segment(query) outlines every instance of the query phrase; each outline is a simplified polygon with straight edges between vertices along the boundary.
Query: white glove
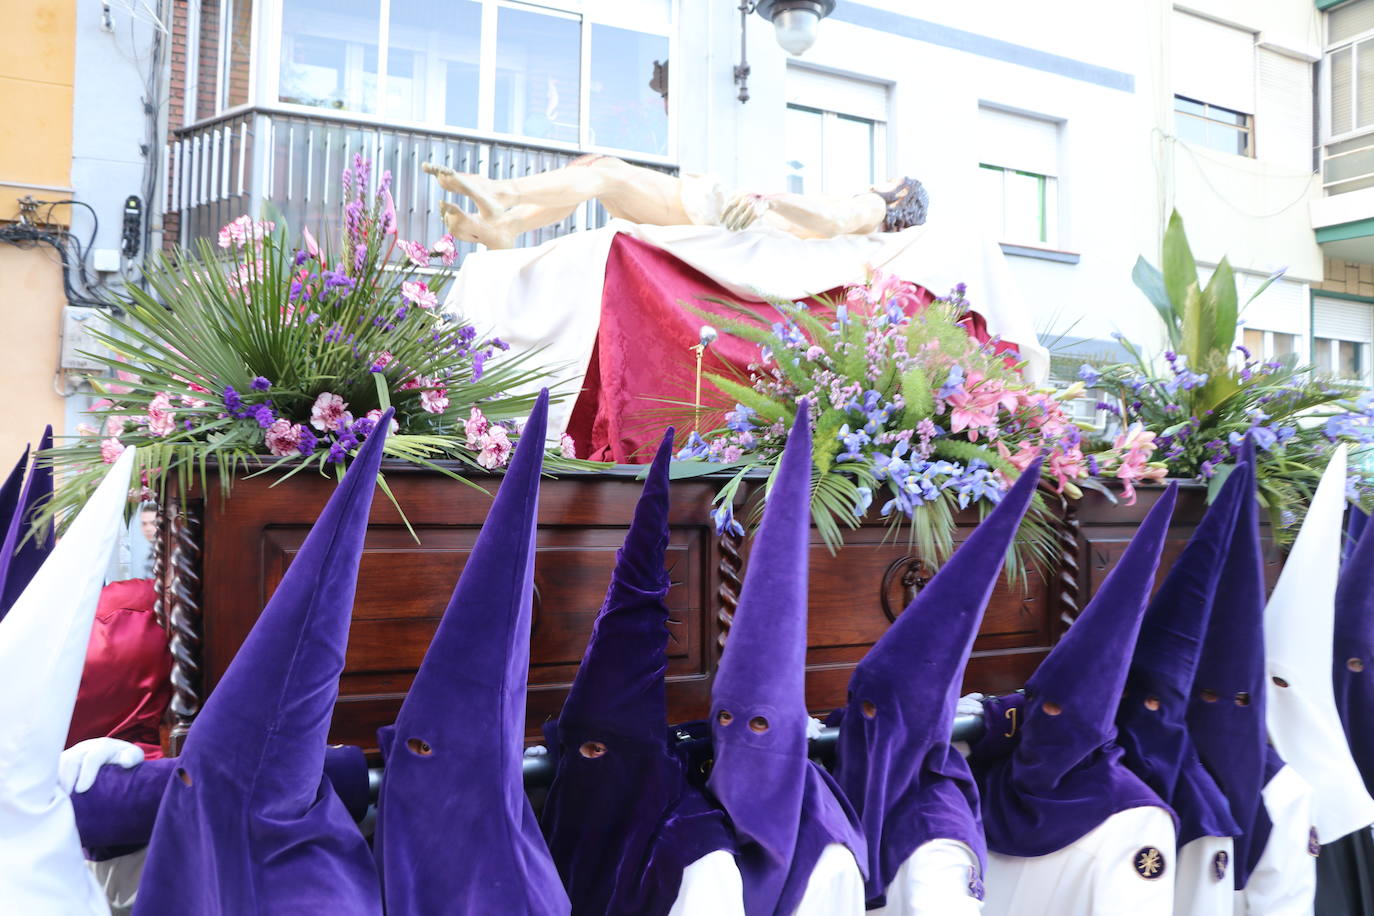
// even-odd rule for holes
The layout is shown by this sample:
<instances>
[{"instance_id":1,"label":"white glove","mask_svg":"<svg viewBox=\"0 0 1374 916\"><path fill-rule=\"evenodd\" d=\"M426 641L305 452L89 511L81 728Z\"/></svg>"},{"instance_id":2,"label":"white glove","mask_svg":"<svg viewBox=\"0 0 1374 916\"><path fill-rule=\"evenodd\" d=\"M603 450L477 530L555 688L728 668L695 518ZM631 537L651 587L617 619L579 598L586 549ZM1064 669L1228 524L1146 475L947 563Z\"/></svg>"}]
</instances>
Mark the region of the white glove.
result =
<instances>
[{"instance_id":1,"label":"white glove","mask_svg":"<svg viewBox=\"0 0 1374 916\"><path fill-rule=\"evenodd\" d=\"M63 751L59 759L58 776L59 785L68 795L87 791L94 783L101 768L106 765L115 765L128 769L144 762L144 751L135 744L106 736L82 741Z\"/></svg>"},{"instance_id":2,"label":"white glove","mask_svg":"<svg viewBox=\"0 0 1374 916\"><path fill-rule=\"evenodd\" d=\"M956 715L960 716L965 715L982 715L983 711L983 703L985 696L980 693L972 693L962 697L957 701L956 708Z\"/></svg>"},{"instance_id":3,"label":"white glove","mask_svg":"<svg viewBox=\"0 0 1374 916\"><path fill-rule=\"evenodd\" d=\"M807 739L813 740L821 736L824 725L823 720L813 717L808 717L807 726Z\"/></svg>"}]
</instances>

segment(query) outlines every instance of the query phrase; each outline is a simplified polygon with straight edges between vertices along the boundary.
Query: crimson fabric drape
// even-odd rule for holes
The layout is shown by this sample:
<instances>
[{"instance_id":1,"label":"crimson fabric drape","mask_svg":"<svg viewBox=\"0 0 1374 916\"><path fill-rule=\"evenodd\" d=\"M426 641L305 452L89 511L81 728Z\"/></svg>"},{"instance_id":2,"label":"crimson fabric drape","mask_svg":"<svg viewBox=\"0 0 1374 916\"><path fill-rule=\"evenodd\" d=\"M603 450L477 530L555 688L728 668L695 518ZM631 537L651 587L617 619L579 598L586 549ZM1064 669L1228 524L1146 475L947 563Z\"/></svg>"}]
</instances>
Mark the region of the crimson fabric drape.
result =
<instances>
[{"instance_id":1,"label":"crimson fabric drape","mask_svg":"<svg viewBox=\"0 0 1374 916\"><path fill-rule=\"evenodd\" d=\"M723 299L747 307L765 326L781 318L771 304L741 299L713 279L655 246L621 233L612 242L606 265L599 329L582 390L574 406L566 431L574 440L578 457L623 463L648 463L668 422L690 417L690 410L666 402L692 403L696 355L691 349L698 341L701 326L712 321L686 307L688 303L714 315L726 315L729 310L707 299ZM754 344L724 333L705 351L704 371L735 372L747 379L747 364L758 360L758 347ZM971 312L965 323L971 336L982 343L990 340L983 317ZM703 429L719 426L719 410L703 412ZM720 403L721 397L704 384L703 403ZM996 342L997 352L1015 352L1014 343ZM921 287L922 303L927 305L935 296ZM835 289L821 295L837 299L843 290ZM807 301L819 308L816 298Z\"/></svg>"}]
</instances>

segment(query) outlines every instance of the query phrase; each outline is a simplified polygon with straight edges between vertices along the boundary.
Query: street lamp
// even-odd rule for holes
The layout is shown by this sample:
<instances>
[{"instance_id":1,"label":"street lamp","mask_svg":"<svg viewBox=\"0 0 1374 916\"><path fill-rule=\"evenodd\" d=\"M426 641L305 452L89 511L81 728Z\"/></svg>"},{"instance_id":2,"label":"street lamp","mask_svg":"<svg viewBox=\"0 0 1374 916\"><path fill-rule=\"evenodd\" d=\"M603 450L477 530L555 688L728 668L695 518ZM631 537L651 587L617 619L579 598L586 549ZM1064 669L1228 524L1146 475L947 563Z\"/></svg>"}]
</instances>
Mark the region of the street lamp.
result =
<instances>
[{"instance_id":1,"label":"street lamp","mask_svg":"<svg viewBox=\"0 0 1374 916\"><path fill-rule=\"evenodd\" d=\"M779 45L793 56L800 56L814 44L820 20L829 15L835 8L836 0L758 0L756 10L759 15L773 23Z\"/></svg>"},{"instance_id":2,"label":"street lamp","mask_svg":"<svg viewBox=\"0 0 1374 916\"><path fill-rule=\"evenodd\" d=\"M735 83L739 86L739 102L749 101L748 82L750 66L747 60L747 17L750 12L756 12L774 25L776 40L781 47L793 56L800 56L815 43L820 20L832 13L836 5L836 0L740 0L738 8L741 14L741 63L734 68Z\"/></svg>"}]
</instances>

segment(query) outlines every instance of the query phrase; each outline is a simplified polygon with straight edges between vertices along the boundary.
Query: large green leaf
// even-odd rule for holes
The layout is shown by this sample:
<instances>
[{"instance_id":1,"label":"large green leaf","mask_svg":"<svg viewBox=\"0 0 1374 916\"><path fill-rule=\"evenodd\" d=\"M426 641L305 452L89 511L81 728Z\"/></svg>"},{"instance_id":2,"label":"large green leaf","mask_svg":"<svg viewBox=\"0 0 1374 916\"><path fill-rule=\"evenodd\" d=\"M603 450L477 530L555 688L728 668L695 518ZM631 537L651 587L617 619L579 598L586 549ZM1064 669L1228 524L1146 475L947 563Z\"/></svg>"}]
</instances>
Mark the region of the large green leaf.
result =
<instances>
[{"instance_id":1,"label":"large green leaf","mask_svg":"<svg viewBox=\"0 0 1374 916\"><path fill-rule=\"evenodd\" d=\"M1235 277L1227 259L1223 256L1204 291L1204 299L1210 299L1214 313L1213 334L1211 342L1212 354L1206 365L1218 367L1224 363L1234 343L1239 311Z\"/></svg>"},{"instance_id":2,"label":"large green leaf","mask_svg":"<svg viewBox=\"0 0 1374 916\"><path fill-rule=\"evenodd\" d=\"M1176 349L1180 345L1179 336L1178 317L1173 309L1161 272L1140 255L1132 271L1132 280L1155 308L1163 323L1169 338L1170 346Z\"/></svg>"},{"instance_id":3,"label":"large green leaf","mask_svg":"<svg viewBox=\"0 0 1374 916\"><path fill-rule=\"evenodd\" d=\"M1175 309L1179 309L1186 300L1186 291L1189 285L1197 285L1197 267L1183 225L1182 218L1175 210L1171 215L1163 240L1162 249L1162 279L1169 298Z\"/></svg>"}]
</instances>

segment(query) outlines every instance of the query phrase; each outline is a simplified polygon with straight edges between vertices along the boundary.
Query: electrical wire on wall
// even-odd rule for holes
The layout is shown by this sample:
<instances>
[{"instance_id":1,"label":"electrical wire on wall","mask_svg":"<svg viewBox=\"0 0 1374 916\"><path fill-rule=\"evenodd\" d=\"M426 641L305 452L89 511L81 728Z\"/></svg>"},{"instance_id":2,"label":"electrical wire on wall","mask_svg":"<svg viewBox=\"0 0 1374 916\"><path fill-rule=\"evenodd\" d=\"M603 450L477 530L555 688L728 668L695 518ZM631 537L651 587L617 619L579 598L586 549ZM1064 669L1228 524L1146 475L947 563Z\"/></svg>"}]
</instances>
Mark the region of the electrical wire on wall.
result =
<instances>
[{"instance_id":1,"label":"electrical wire on wall","mask_svg":"<svg viewBox=\"0 0 1374 916\"><path fill-rule=\"evenodd\" d=\"M88 270L88 259L99 225L95 210L84 202L71 199L48 201L25 197L20 200L20 213L16 222L0 225L0 243L26 249L48 246L55 252L61 265L63 289L69 305L108 309L119 315L121 311L116 301L108 296L98 283L91 280ZM53 209L60 206L84 207L90 213L93 223L90 236L85 243L67 227L52 222ZM47 207L42 217L38 217L39 207Z\"/></svg>"}]
</instances>

